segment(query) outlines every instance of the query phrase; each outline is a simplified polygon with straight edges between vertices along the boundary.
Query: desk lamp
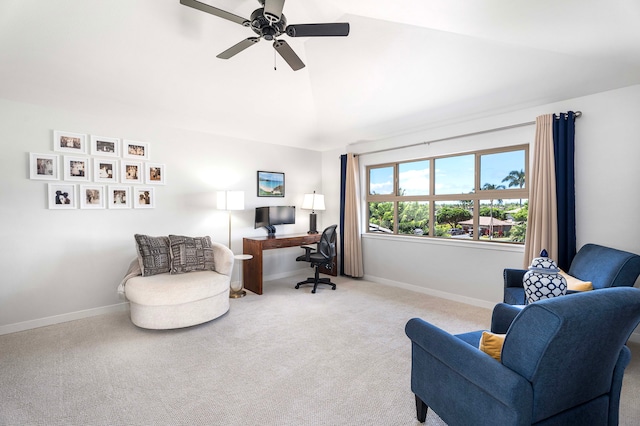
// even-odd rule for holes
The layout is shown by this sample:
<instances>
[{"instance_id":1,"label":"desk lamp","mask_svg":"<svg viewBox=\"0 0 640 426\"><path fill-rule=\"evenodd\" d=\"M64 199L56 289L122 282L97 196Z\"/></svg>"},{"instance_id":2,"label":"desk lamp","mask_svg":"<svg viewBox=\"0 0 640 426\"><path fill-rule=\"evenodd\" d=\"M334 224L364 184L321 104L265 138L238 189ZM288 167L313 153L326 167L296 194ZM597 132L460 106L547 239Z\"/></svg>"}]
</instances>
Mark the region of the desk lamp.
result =
<instances>
[{"instance_id":1,"label":"desk lamp","mask_svg":"<svg viewBox=\"0 0 640 426\"><path fill-rule=\"evenodd\" d=\"M304 196L303 203L301 208L307 210L312 210L312 213L310 213L310 229L307 234L317 234L318 232L316 228L317 224L317 219L315 209L320 211L325 210L324 195L318 194L314 191L313 194L305 194Z\"/></svg>"}]
</instances>

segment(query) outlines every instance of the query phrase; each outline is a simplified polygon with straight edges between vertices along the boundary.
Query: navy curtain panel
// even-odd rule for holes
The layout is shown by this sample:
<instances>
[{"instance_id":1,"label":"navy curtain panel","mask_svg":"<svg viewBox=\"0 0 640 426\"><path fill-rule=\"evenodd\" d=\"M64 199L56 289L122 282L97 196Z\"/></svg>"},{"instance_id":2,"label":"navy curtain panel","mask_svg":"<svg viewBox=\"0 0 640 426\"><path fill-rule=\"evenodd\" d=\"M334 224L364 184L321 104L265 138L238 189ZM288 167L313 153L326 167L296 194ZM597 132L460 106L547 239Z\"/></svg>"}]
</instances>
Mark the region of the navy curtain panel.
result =
<instances>
[{"instance_id":1,"label":"navy curtain panel","mask_svg":"<svg viewBox=\"0 0 640 426\"><path fill-rule=\"evenodd\" d=\"M344 275L344 234L345 212L346 184L347 159L347 155L345 154L340 156L341 168L340 195L340 208L339 229L340 241L339 245L340 249L338 255L340 262L340 276Z\"/></svg>"},{"instance_id":2,"label":"navy curtain panel","mask_svg":"<svg viewBox=\"0 0 640 426\"><path fill-rule=\"evenodd\" d=\"M557 263L559 268L567 272L576 253L575 190L575 166L574 162L575 140L575 115L573 111L556 115L554 113L553 130L556 182L558 237L558 254Z\"/></svg>"}]
</instances>

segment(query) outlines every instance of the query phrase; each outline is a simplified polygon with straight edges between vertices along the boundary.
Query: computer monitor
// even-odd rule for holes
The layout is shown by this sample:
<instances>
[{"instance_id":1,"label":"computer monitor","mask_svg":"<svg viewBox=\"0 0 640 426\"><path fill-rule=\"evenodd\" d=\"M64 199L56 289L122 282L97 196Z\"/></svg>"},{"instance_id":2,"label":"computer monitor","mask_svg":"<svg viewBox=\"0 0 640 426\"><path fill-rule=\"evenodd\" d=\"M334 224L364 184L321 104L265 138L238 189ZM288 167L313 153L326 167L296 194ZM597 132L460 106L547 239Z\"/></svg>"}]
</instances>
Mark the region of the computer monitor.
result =
<instances>
[{"instance_id":1,"label":"computer monitor","mask_svg":"<svg viewBox=\"0 0 640 426\"><path fill-rule=\"evenodd\" d=\"M295 206L270 206L266 207L257 207L255 214L255 228L265 227L267 229L269 237L275 235L275 226L285 224L295 224Z\"/></svg>"}]
</instances>

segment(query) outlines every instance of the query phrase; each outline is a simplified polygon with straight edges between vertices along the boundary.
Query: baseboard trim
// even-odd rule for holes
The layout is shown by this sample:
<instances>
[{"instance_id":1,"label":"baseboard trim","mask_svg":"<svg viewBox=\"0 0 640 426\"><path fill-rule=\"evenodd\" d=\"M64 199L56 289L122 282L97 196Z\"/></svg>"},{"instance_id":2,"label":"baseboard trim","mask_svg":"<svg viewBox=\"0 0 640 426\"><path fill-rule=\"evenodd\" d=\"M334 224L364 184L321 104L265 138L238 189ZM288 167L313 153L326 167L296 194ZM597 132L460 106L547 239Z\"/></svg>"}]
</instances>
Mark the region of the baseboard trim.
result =
<instances>
[{"instance_id":1,"label":"baseboard trim","mask_svg":"<svg viewBox=\"0 0 640 426\"><path fill-rule=\"evenodd\" d=\"M462 296L455 294L432 289L396 281L378 277L368 275L364 275L364 279L370 281L389 286L400 288L417 292L445 299L455 301L489 309L493 309L495 303L479 299Z\"/></svg>"},{"instance_id":2,"label":"baseboard trim","mask_svg":"<svg viewBox=\"0 0 640 426\"><path fill-rule=\"evenodd\" d=\"M0 326L0 335L8 334L43 327L57 324L114 312L128 311L129 303L127 302L117 304L74 312L31 320L17 323Z\"/></svg>"},{"instance_id":3,"label":"baseboard trim","mask_svg":"<svg viewBox=\"0 0 640 426\"><path fill-rule=\"evenodd\" d=\"M445 299L468 304L474 306L483 307L492 310L495 304L487 301L463 296L456 294L444 292L423 287L369 275L365 275L363 279L385 285L409 290ZM629 341L636 343L640 343L640 326L630 335Z\"/></svg>"}]
</instances>

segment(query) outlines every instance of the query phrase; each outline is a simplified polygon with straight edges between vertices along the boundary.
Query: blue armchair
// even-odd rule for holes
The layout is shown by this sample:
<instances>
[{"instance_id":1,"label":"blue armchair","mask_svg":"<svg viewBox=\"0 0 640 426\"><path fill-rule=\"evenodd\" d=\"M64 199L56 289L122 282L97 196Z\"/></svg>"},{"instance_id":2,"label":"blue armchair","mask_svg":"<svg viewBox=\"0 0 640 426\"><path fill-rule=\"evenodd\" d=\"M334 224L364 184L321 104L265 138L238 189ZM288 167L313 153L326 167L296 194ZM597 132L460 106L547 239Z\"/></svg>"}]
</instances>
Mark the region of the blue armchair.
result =
<instances>
[{"instance_id":1,"label":"blue armchair","mask_svg":"<svg viewBox=\"0 0 640 426\"><path fill-rule=\"evenodd\" d=\"M624 344L640 321L640 289L621 287L543 300L523 307L498 303L493 313L492 332L506 332L500 362L477 348L483 331L454 335L416 317L407 323L405 330L412 343L411 391L415 394L418 421L424 422L429 407L448 425L462 425L617 425L621 389L624 371L630 360L630 351Z\"/></svg>"},{"instance_id":2,"label":"blue armchair","mask_svg":"<svg viewBox=\"0 0 640 426\"><path fill-rule=\"evenodd\" d=\"M586 244L576 254L567 273L581 281L592 281L594 290L611 287L628 286L632 287L640 273L640 256L628 252L594 244ZM503 273L504 283L504 303L515 305L525 304L525 299L523 285L523 277L527 270L517 269L505 269Z\"/></svg>"}]
</instances>

